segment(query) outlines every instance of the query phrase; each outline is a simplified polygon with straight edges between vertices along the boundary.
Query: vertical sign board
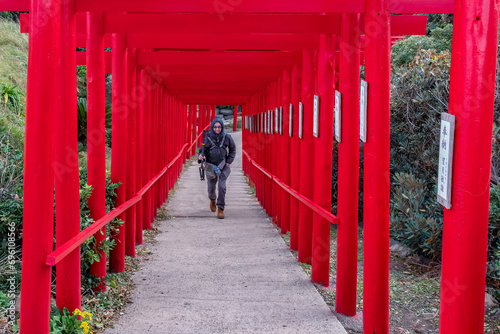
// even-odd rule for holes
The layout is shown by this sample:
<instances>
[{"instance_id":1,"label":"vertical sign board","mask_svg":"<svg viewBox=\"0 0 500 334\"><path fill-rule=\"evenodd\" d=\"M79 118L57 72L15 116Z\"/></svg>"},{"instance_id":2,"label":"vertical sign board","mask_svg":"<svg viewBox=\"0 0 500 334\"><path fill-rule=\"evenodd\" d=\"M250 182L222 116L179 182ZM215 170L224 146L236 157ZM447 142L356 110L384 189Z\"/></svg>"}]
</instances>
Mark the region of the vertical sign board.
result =
<instances>
[{"instance_id":1,"label":"vertical sign board","mask_svg":"<svg viewBox=\"0 0 500 334\"><path fill-rule=\"evenodd\" d=\"M441 118L440 139L439 143L440 147L439 152L438 188L437 199L438 197L438 202L448 209L451 209L451 192L452 170L454 137L455 123L455 116L447 113L441 113Z\"/></svg>"},{"instance_id":2,"label":"vertical sign board","mask_svg":"<svg viewBox=\"0 0 500 334\"><path fill-rule=\"evenodd\" d=\"M293 121L293 105L294 104L290 103L289 112L289 137L292 137Z\"/></svg>"},{"instance_id":3,"label":"vertical sign board","mask_svg":"<svg viewBox=\"0 0 500 334\"><path fill-rule=\"evenodd\" d=\"M361 80L360 89L360 139L364 142L366 142L366 134L367 106L367 96L368 84L365 80Z\"/></svg>"},{"instance_id":4,"label":"vertical sign board","mask_svg":"<svg viewBox=\"0 0 500 334\"><path fill-rule=\"evenodd\" d=\"M274 116L275 121L275 125L274 130L275 128L275 133L279 133L279 114L278 107L276 107L275 110L275 118Z\"/></svg>"},{"instance_id":5,"label":"vertical sign board","mask_svg":"<svg viewBox=\"0 0 500 334\"><path fill-rule=\"evenodd\" d=\"M274 123L273 116L273 111L271 110L269 110L269 134L274 134L273 131L273 121Z\"/></svg>"},{"instance_id":6,"label":"vertical sign board","mask_svg":"<svg viewBox=\"0 0 500 334\"><path fill-rule=\"evenodd\" d=\"M339 91L335 91L335 103L334 107L335 127L335 138L338 143L342 142L341 141L341 94Z\"/></svg>"},{"instance_id":7,"label":"vertical sign board","mask_svg":"<svg viewBox=\"0 0 500 334\"><path fill-rule=\"evenodd\" d=\"M264 133L267 134L268 132L268 112L264 112Z\"/></svg>"},{"instance_id":8,"label":"vertical sign board","mask_svg":"<svg viewBox=\"0 0 500 334\"><path fill-rule=\"evenodd\" d=\"M279 131L280 135L282 135L283 123L283 108L284 107L280 106L280 114L279 118L280 120L279 127Z\"/></svg>"},{"instance_id":9,"label":"vertical sign board","mask_svg":"<svg viewBox=\"0 0 500 334\"><path fill-rule=\"evenodd\" d=\"M302 139L303 131L303 106L302 102L299 102L299 138Z\"/></svg>"},{"instance_id":10,"label":"vertical sign board","mask_svg":"<svg viewBox=\"0 0 500 334\"><path fill-rule=\"evenodd\" d=\"M315 95L314 96L314 105L313 124L313 134L317 139L319 136L319 96Z\"/></svg>"},{"instance_id":11,"label":"vertical sign board","mask_svg":"<svg viewBox=\"0 0 500 334\"><path fill-rule=\"evenodd\" d=\"M265 132L264 123L265 125L264 121L265 113L261 113L260 118L261 116L261 123L260 121L261 125L260 123L261 127L261 131L259 131L263 133Z\"/></svg>"}]
</instances>

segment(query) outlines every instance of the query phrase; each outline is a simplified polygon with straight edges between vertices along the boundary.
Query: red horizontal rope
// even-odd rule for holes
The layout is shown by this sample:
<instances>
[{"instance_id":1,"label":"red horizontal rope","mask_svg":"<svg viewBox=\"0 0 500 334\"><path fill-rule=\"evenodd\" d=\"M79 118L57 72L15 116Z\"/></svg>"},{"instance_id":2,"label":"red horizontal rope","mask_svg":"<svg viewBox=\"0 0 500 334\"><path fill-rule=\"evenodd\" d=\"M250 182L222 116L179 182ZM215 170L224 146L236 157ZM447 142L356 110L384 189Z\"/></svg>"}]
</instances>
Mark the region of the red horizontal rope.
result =
<instances>
[{"instance_id":1,"label":"red horizontal rope","mask_svg":"<svg viewBox=\"0 0 500 334\"><path fill-rule=\"evenodd\" d=\"M334 224L339 224L339 218L326 210L308 198L304 196L284 183L278 178L265 169L257 163L252 159L244 149L243 152L249 161L250 162L265 175L277 183L280 187L286 191L291 195L311 209L318 214L327 220Z\"/></svg>"},{"instance_id":2,"label":"red horizontal rope","mask_svg":"<svg viewBox=\"0 0 500 334\"><path fill-rule=\"evenodd\" d=\"M84 242L112 220L141 200L146 191L150 189L152 185L158 181L164 174L183 154L187 145L186 143L175 158L160 172L143 187L141 189L136 195L95 222L85 229L70 239L51 253L46 258L46 265L53 267Z\"/></svg>"}]
</instances>

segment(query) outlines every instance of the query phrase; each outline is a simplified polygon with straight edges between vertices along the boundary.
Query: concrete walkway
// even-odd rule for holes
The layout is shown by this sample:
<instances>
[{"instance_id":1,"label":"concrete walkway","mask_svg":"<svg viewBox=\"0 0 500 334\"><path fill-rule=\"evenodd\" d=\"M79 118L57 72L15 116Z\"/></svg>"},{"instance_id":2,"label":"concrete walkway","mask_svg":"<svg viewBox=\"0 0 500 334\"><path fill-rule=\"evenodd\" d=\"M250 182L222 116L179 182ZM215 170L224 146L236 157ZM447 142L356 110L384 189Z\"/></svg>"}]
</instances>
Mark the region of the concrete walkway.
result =
<instances>
[{"instance_id":1,"label":"concrete walkway","mask_svg":"<svg viewBox=\"0 0 500 334\"><path fill-rule=\"evenodd\" d=\"M232 166L232 172L228 180L226 219L220 220L210 211L205 182L199 179L197 164L193 164L180 178L177 191L168 204L168 212L172 219L162 222L156 244L150 248L153 253L151 259L143 264L143 269L134 275L134 281L137 286L131 297L132 302L113 329L107 330L105 334L124 333L335 333L346 333L297 262L246 184L241 168L241 132L232 135L239 149L238 159Z\"/></svg>"}]
</instances>

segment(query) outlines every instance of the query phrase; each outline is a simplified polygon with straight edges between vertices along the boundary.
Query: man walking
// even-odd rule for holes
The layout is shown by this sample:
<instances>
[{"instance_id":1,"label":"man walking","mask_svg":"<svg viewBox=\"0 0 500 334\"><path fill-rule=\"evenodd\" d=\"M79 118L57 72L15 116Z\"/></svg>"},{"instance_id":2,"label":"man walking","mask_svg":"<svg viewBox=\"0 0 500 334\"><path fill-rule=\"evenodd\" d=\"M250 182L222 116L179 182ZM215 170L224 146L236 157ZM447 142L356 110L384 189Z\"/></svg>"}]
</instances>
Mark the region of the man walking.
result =
<instances>
[{"instance_id":1,"label":"man walking","mask_svg":"<svg viewBox=\"0 0 500 334\"><path fill-rule=\"evenodd\" d=\"M214 165L218 172L216 177L211 179L207 176L208 195L210 202L210 208L212 212L218 211L217 216L220 220L225 217L224 213L226 188L226 180L231 172L230 165L234 160L236 153L236 146L234 141L230 135L225 133L222 119L216 117L212 122L210 128L205 137L199 150L199 160L206 160L207 163ZM217 198L215 189L218 182L218 196Z\"/></svg>"}]
</instances>

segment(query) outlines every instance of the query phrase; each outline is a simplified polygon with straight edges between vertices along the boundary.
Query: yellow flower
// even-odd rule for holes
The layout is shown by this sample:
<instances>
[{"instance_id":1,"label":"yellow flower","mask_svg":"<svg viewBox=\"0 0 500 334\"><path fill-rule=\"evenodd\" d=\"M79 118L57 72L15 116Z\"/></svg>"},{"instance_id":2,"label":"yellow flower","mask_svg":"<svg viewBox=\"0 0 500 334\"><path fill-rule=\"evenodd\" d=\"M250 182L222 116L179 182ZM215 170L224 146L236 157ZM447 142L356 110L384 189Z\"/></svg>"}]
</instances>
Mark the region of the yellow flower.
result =
<instances>
[{"instance_id":1,"label":"yellow flower","mask_svg":"<svg viewBox=\"0 0 500 334\"><path fill-rule=\"evenodd\" d=\"M83 333L87 333L89 332L89 328L88 323L84 321L85 322L82 322L80 327L83 328Z\"/></svg>"},{"instance_id":2,"label":"yellow flower","mask_svg":"<svg viewBox=\"0 0 500 334\"><path fill-rule=\"evenodd\" d=\"M75 309L75 312L74 310L73 315L78 315L76 316L81 315L81 311L79 309Z\"/></svg>"},{"instance_id":3,"label":"yellow flower","mask_svg":"<svg viewBox=\"0 0 500 334\"><path fill-rule=\"evenodd\" d=\"M83 319L87 319L91 321L92 319L92 317L90 313L86 311L82 313L82 315Z\"/></svg>"}]
</instances>

